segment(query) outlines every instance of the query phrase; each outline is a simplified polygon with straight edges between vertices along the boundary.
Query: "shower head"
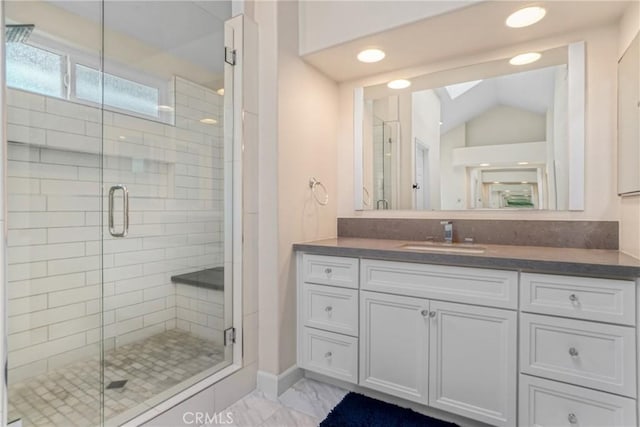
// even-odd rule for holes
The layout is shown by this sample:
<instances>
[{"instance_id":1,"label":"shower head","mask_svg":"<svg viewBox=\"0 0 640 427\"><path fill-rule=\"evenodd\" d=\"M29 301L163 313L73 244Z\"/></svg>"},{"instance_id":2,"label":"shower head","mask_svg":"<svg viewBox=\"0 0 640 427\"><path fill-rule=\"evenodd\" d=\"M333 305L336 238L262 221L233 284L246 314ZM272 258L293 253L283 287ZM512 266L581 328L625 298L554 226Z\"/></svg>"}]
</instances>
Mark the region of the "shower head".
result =
<instances>
[{"instance_id":1,"label":"shower head","mask_svg":"<svg viewBox=\"0 0 640 427\"><path fill-rule=\"evenodd\" d=\"M5 27L5 36L6 42L23 43L27 41L36 26L32 24L7 24Z\"/></svg>"}]
</instances>

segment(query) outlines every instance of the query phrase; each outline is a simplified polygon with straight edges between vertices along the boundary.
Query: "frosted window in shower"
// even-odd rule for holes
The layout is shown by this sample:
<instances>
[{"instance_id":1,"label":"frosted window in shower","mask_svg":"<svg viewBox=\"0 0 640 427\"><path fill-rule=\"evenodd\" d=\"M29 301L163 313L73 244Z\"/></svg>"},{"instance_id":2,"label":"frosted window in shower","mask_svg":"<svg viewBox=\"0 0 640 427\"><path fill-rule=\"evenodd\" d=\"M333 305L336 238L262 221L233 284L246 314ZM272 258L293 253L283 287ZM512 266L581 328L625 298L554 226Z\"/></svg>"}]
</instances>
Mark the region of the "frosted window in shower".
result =
<instances>
[{"instance_id":1,"label":"frosted window in shower","mask_svg":"<svg viewBox=\"0 0 640 427\"><path fill-rule=\"evenodd\" d=\"M104 105L149 116L158 117L159 91L157 88L152 87L106 73L104 73ZM76 98L96 103L100 103L101 97L100 72L96 69L78 64L75 65Z\"/></svg>"},{"instance_id":2,"label":"frosted window in shower","mask_svg":"<svg viewBox=\"0 0 640 427\"><path fill-rule=\"evenodd\" d=\"M8 87L25 90L49 96L64 97L63 71L66 62L64 56L23 43L6 43L6 83Z\"/></svg>"}]
</instances>

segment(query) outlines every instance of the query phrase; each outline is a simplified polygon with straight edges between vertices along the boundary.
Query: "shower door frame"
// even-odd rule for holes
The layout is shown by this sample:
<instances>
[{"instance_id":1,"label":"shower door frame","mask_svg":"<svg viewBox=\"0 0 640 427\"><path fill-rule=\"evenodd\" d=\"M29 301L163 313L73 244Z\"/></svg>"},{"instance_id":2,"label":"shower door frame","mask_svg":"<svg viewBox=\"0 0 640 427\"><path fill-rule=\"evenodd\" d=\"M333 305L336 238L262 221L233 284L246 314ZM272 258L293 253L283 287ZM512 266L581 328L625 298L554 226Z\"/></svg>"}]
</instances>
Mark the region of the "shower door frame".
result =
<instances>
[{"instance_id":1,"label":"shower door frame","mask_svg":"<svg viewBox=\"0 0 640 427\"><path fill-rule=\"evenodd\" d=\"M235 51L235 66L225 62L225 87L229 84L233 85L228 92L234 96L224 96L224 116L232 119L224 121L224 187L225 201L230 200L224 205L225 270L231 271L231 324L235 331L235 339L232 344L232 360L230 365L199 381L152 408L127 421L122 425L138 425L148 421L237 371L243 367L242 310L243 304L243 151L245 138L244 119L244 103L246 96L255 97L254 93L244 94L245 81L244 64L246 52L257 57L257 33L256 24L249 20L241 13L224 22L225 46ZM7 425L8 411L8 380L6 375L7 357L7 289L6 276L7 266L7 190L6 186L7 162L6 103L5 34L5 3L0 0L0 19L3 29L0 33L0 141L2 141L0 169L0 313L0 354L2 365L0 372L0 425ZM243 1L233 1L233 10L242 9ZM251 26L250 37L245 39L245 25ZM257 58L251 58L251 63L257 63ZM258 90L253 85L249 85L249 89ZM225 310L229 303L225 297ZM257 75L257 70L250 71ZM225 289L227 281L225 277Z\"/></svg>"}]
</instances>

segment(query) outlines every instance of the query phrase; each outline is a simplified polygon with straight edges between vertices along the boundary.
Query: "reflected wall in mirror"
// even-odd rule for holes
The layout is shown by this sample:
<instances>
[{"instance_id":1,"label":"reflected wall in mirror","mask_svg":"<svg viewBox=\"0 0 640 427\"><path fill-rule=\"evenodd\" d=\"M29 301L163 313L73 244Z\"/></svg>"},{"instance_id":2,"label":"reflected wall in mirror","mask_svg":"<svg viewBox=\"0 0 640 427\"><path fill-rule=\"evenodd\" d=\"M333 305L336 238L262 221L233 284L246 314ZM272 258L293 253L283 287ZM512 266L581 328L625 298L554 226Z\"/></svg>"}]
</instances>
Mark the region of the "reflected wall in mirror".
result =
<instances>
[{"instance_id":1,"label":"reflected wall in mirror","mask_svg":"<svg viewBox=\"0 0 640 427\"><path fill-rule=\"evenodd\" d=\"M412 78L410 88L395 90L381 84L356 90L356 105L362 104L362 112L355 111L356 126L362 126L361 142L356 141L356 175L362 179L356 185L356 207L361 209L428 210L515 209L581 210L584 187L583 173L584 91L584 43L542 51L541 59L533 64L515 67L505 59Z\"/></svg>"}]
</instances>

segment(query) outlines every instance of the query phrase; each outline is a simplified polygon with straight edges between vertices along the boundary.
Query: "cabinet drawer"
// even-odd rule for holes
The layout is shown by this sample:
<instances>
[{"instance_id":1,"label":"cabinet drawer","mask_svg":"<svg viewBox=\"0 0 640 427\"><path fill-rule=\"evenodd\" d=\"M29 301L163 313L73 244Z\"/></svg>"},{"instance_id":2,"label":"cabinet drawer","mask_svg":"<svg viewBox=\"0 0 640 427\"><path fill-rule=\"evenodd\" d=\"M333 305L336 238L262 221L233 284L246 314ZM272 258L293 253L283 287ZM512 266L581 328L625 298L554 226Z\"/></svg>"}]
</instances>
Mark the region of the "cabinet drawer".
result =
<instances>
[{"instance_id":1,"label":"cabinet drawer","mask_svg":"<svg viewBox=\"0 0 640 427\"><path fill-rule=\"evenodd\" d=\"M303 329L303 368L332 377L353 383L357 383L357 374L358 342L357 338L328 332L306 327Z\"/></svg>"},{"instance_id":2,"label":"cabinet drawer","mask_svg":"<svg viewBox=\"0 0 640 427\"><path fill-rule=\"evenodd\" d=\"M302 277L304 282L337 286L352 288L358 288L358 258L349 258L328 256L303 254L302 259Z\"/></svg>"},{"instance_id":3,"label":"cabinet drawer","mask_svg":"<svg viewBox=\"0 0 640 427\"><path fill-rule=\"evenodd\" d=\"M305 326L356 336L358 335L358 291L354 289L350 289L304 283L303 286L303 318Z\"/></svg>"},{"instance_id":4,"label":"cabinet drawer","mask_svg":"<svg viewBox=\"0 0 640 427\"><path fill-rule=\"evenodd\" d=\"M577 426L584 427L631 427L636 426L636 415L635 400L557 382L521 375L520 380L519 405L519 426L524 427L532 426L541 427Z\"/></svg>"},{"instance_id":5,"label":"cabinet drawer","mask_svg":"<svg viewBox=\"0 0 640 427\"><path fill-rule=\"evenodd\" d=\"M515 309L517 308L518 272L497 270L397 262L363 259L361 263L361 270L362 288L368 290L403 295L446 300L473 304Z\"/></svg>"},{"instance_id":6,"label":"cabinet drawer","mask_svg":"<svg viewBox=\"0 0 640 427\"><path fill-rule=\"evenodd\" d=\"M539 274L523 273L521 277L521 310L530 312L563 316L582 319L631 325L635 325L635 283L631 281Z\"/></svg>"},{"instance_id":7,"label":"cabinet drawer","mask_svg":"<svg viewBox=\"0 0 640 427\"><path fill-rule=\"evenodd\" d=\"M527 314L521 314L521 372L633 397L636 395L636 341L634 328Z\"/></svg>"}]
</instances>

